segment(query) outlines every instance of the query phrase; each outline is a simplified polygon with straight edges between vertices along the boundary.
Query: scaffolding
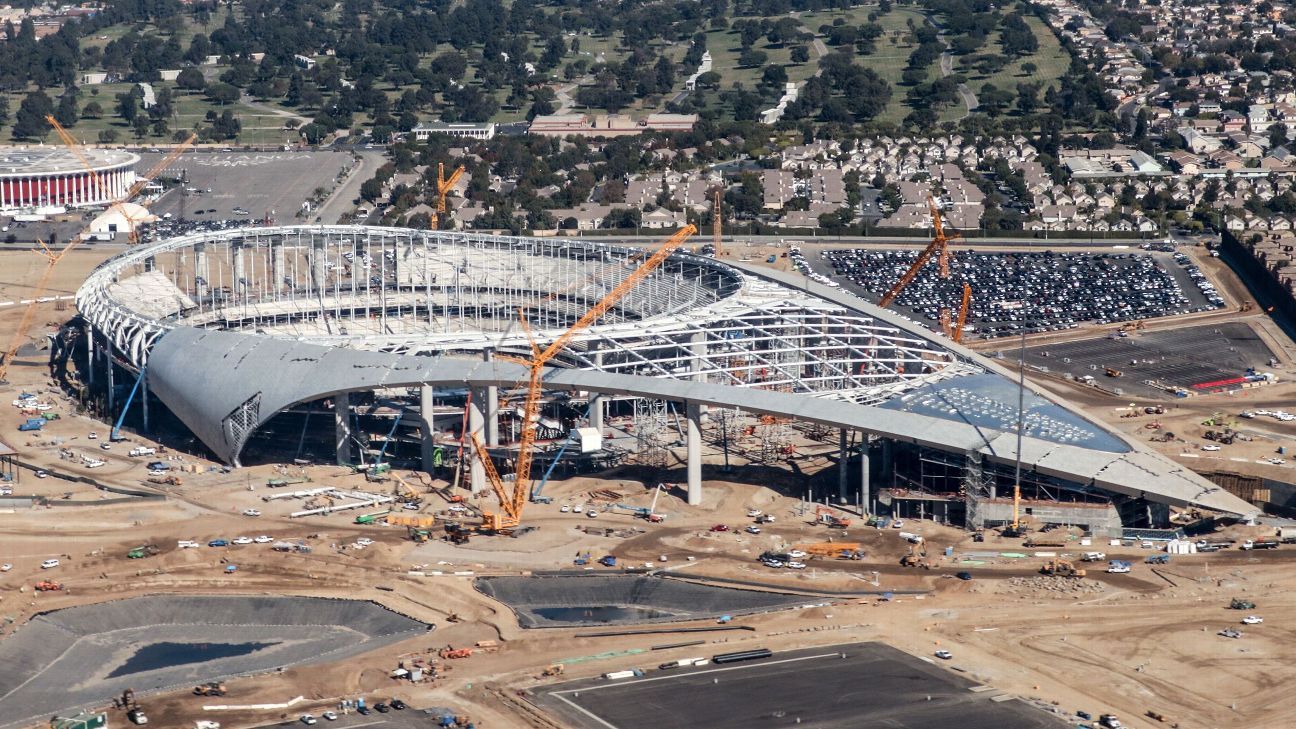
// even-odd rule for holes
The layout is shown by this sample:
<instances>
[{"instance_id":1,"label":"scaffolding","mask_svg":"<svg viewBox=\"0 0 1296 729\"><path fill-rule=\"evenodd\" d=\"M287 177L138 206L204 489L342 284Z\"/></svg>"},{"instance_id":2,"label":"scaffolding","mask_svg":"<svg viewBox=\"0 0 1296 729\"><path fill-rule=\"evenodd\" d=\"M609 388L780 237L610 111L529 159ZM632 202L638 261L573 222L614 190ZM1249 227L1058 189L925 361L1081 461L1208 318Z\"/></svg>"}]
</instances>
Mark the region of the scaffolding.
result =
<instances>
[{"instance_id":1,"label":"scaffolding","mask_svg":"<svg viewBox=\"0 0 1296 729\"><path fill-rule=\"evenodd\" d=\"M659 400L639 398L633 400L632 432L636 440L636 461L642 465L657 468L664 468L668 465L669 444L675 440L669 433L670 426L666 402Z\"/></svg>"}]
</instances>

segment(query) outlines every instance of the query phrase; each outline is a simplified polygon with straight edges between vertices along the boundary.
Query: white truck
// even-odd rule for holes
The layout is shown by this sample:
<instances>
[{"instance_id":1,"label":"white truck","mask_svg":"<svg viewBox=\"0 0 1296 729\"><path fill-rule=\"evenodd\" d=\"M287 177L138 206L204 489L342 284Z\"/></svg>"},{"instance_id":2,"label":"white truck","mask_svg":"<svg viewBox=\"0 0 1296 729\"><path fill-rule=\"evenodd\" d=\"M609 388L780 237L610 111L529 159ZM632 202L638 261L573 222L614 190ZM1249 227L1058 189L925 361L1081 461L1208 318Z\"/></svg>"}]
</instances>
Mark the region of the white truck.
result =
<instances>
[{"instance_id":1,"label":"white truck","mask_svg":"<svg viewBox=\"0 0 1296 729\"><path fill-rule=\"evenodd\" d=\"M129 452L129 456L135 457L155 455L156 451L154 448L141 446L131 449Z\"/></svg>"},{"instance_id":2,"label":"white truck","mask_svg":"<svg viewBox=\"0 0 1296 729\"><path fill-rule=\"evenodd\" d=\"M1106 559L1105 553L1101 552L1085 552L1080 559L1085 562L1098 562Z\"/></svg>"}]
</instances>

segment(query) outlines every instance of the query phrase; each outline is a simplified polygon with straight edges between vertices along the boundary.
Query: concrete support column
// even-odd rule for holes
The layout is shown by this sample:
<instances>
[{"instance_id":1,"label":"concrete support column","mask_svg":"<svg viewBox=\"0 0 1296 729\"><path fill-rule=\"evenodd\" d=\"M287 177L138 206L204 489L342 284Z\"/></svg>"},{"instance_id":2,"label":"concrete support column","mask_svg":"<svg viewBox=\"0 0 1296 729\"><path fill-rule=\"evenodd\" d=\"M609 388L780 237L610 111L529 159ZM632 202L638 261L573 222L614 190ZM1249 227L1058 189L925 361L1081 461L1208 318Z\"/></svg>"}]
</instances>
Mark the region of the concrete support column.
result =
<instances>
[{"instance_id":1,"label":"concrete support column","mask_svg":"<svg viewBox=\"0 0 1296 729\"><path fill-rule=\"evenodd\" d=\"M419 417L422 469L426 472L431 473L435 470L433 462L435 447L433 440L434 434L434 388L430 385L420 385Z\"/></svg>"},{"instance_id":2,"label":"concrete support column","mask_svg":"<svg viewBox=\"0 0 1296 729\"><path fill-rule=\"evenodd\" d=\"M284 291L285 285L284 280L286 273L286 252L283 243L276 244L272 241L271 246L271 263L273 283L273 290L276 295L281 295Z\"/></svg>"},{"instance_id":3,"label":"concrete support column","mask_svg":"<svg viewBox=\"0 0 1296 729\"><path fill-rule=\"evenodd\" d=\"M103 352L105 362L107 394L107 406L110 419L115 419L117 415L115 411L114 374L114 367L112 357L112 343L109 339L105 344Z\"/></svg>"},{"instance_id":4,"label":"concrete support column","mask_svg":"<svg viewBox=\"0 0 1296 729\"><path fill-rule=\"evenodd\" d=\"M705 355L707 351L707 336L705 332L696 332L691 336L689 348L692 354L691 365L691 369L694 373L693 378L695 382L705 382L705 376L702 371L705 366Z\"/></svg>"},{"instance_id":5,"label":"concrete support column","mask_svg":"<svg viewBox=\"0 0 1296 729\"><path fill-rule=\"evenodd\" d=\"M700 505L702 501L702 488L701 469L702 465L701 406L691 401L686 407L687 430L686 434L687 452L687 501L689 505Z\"/></svg>"},{"instance_id":6,"label":"concrete support column","mask_svg":"<svg viewBox=\"0 0 1296 729\"><path fill-rule=\"evenodd\" d=\"M334 396L336 463L340 465L349 465L352 459L350 408L349 393L342 393Z\"/></svg>"},{"instance_id":7,"label":"concrete support column","mask_svg":"<svg viewBox=\"0 0 1296 729\"><path fill-rule=\"evenodd\" d=\"M310 265L312 273L312 284L316 290L322 293L327 290L327 267L326 269L327 255L325 241L321 240L316 240L310 254Z\"/></svg>"},{"instance_id":8,"label":"concrete support column","mask_svg":"<svg viewBox=\"0 0 1296 729\"><path fill-rule=\"evenodd\" d=\"M230 248L232 260L233 290L246 302L248 286L243 282L246 278L245 264L243 246L235 244L232 244Z\"/></svg>"},{"instance_id":9,"label":"concrete support column","mask_svg":"<svg viewBox=\"0 0 1296 729\"><path fill-rule=\"evenodd\" d=\"M893 462L893 455L892 451L894 443L890 439L884 438L881 441L881 455L880 474L883 487L893 485L894 477Z\"/></svg>"},{"instance_id":10,"label":"concrete support column","mask_svg":"<svg viewBox=\"0 0 1296 729\"><path fill-rule=\"evenodd\" d=\"M472 434L480 434L484 426L484 408L483 401L486 394L480 390L473 390L470 397L468 420L469 433L465 437L464 449L469 456L469 481L471 494L477 495L486 489L486 482L485 471L473 441Z\"/></svg>"},{"instance_id":11,"label":"concrete support column","mask_svg":"<svg viewBox=\"0 0 1296 729\"><path fill-rule=\"evenodd\" d=\"M872 513L871 508L870 458L869 449L869 436L861 433L862 439L860 454L861 458L860 470L861 476L861 488L860 493L862 513L867 514Z\"/></svg>"},{"instance_id":12,"label":"concrete support column","mask_svg":"<svg viewBox=\"0 0 1296 729\"><path fill-rule=\"evenodd\" d=\"M492 447L500 445L499 420L499 407L498 386L487 386L484 390L485 442ZM493 360L493 350L488 348L483 351L483 360L488 363Z\"/></svg>"},{"instance_id":13,"label":"concrete support column","mask_svg":"<svg viewBox=\"0 0 1296 729\"><path fill-rule=\"evenodd\" d=\"M602 434L604 425L604 417L605 399L604 395L590 392L588 416L589 427L593 428ZM603 363L603 351L596 351L593 356L593 360L597 368L601 371Z\"/></svg>"},{"instance_id":14,"label":"concrete support column","mask_svg":"<svg viewBox=\"0 0 1296 729\"><path fill-rule=\"evenodd\" d=\"M839 457L838 480L838 496L840 504L847 502L848 492L849 440L849 433L847 429L843 428L839 432Z\"/></svg>"},{"instance_id":15,"label":"concrete support column","mask_svg":"<svg viewBox=\"0 0 1296 729\"><path fill-rule=\"evenodd\" d=\"M209 286L208 279L209 273L206 246L204 242L194 244L195 266L194 264L195 287L196 294L200 299L206 296ZM201 282L196 279L202 278Z\"/></svg>"}]
</instances>

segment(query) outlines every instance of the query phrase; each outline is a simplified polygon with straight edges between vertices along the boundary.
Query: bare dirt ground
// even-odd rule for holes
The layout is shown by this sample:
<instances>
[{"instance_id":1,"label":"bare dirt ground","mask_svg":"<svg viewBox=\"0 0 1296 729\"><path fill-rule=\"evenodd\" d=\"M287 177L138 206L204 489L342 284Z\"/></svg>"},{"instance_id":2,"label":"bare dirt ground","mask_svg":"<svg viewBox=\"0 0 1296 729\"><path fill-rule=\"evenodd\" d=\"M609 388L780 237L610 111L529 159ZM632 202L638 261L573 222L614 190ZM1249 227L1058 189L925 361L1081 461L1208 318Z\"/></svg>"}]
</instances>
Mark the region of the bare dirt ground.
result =
<instances>
[{"instance_id":1,"label":"bare dirt ground","mask_svg":"<svg viewBox=\"0 0 1296 729\"><path fill-rule=\"evenodd\" d=\"M952 666L1000 689L1074 710L1114 711L1131 727L1163 726L1143 714L1160 711L1185 728L1296 726L1296 710L1283 692L1296 652L1295 549L1176 557L1156 573L1141 561L1148 551L1099 545L1092 548L1139 562L1131 575L1095 574L1073 581L1038 576L1044 557L986 557L988 553L1024 551L1019 540L973 544L965 533L927 522L906 525L927 539L933 570L909 570L898 565L909 546L892 530L816 527L796 499L807 479L833 464L813 450L792 464L752 467L735 455L735 473L706 482L706 504L688 508L679 489L670 489L657 504L669 519L658 526L612 511L590 518L560 511L563 505L589 504L592 489L615 490L623 503L646 507L658 480L638 478L633 470L549 484L553 505L530 505L527 523L541 528L518 538L476 538L467 545L410 542L403 528L354 525L354 512L290 520L302 500L264 501L267 479L283 474L270 466L224 473L196 456L177 456L182 485L147 484L143 459L125 456L125 443L103 452L86 434L107 435L107 425L78 415L49 382L41 355L20 359L1 398L0 432L27 462L117 485L152 488L166 501L71 505L114 496L85 485L23 472L18 492L70 503L0 512L0 561L15 566L0 575L0 616L5 634L39 611L147 593L298 594L370 598L437 626L431 634L346 662L229 681L230 695L219 702L183 695L142 697L156 726L179 727L205 717L237 729L332 707L341 697L401 698L414 705L454 706L485 727L558 726L518 707L517 691L537 685L544 666L562 661L570 678L739 647L791 648L877 639L923 656L942 648L955 653ZM747 580L814 595L894 590L897 599L884 603L875 595L806 599L831 604L738 619L756 631L708 638L708 645L636 656L623 653L670 641L660 636L581 638L577 629L520 630L511 610L474 592L470 576L571 567L572 556L585 551L694 576ZM1198 467L1209 457L1256 459L1278 442L1258 439L1211 453L1199 451L1201 420L1215 411L1291 406L1293 387L1282 384L1240 398L1197 398L1156 419L1187 442L1166 444L1167 451ZM762 550L828 540L862 543L863 561L812 561L806 571L768 570L754 561ZM449 645L464 646L483 640L500 641L501 650L443 663L443 678L416 686L388 678L399 661ZM1048 380L1095 417L1146 440L1151 417L1119 418L1120 400ZM37 436L16 433L21 416L6 404L18 390L39 392L63 417ZM39 274L39 259L27 252L0 252L0 301L23 298L25 283ZM311 554L277 554L265 544L181 550L176 541L264 535L308 543ZM71 292L104 252L74 253L55 274L55 292ZM340 467L312 467L309 483L390 492ZM714 524L747 527L749 507L777 517L758 534L709 531ZM305 697L290 709L212 712L202 705L280 702ZM1291 423L1240 420L1242 429L1288 439L1296 433ZM1256 601L1263 625L1239 626L1243 613L1226 609L1232 596ZM109 463L93 471L58 457L60 447L98 455ZM33 338L71 312L41 305ZM7 340L22 310L0 306L0 339ZM162 548L158 557L128 561L125 551L148 542ZM68 591L34 594L31 584L42 578L59 579ZM1239 539L1271 533L1271 527L1233 528L1225 536ZM429 493L420 514L446 512L449 504ZM1239 640L1216 635L1224 626L1243 629ZM1280 467L1228 460L1231 469ZM54 556L64 564L43 572L38 563ZM960 569L974 572L972 582L952 578ZM248 507L262 510L262 517L242 516ZM362 535L376 542L359 548ZM624 536L602 536L605 527Z\"/></svg>"}]
</instances>

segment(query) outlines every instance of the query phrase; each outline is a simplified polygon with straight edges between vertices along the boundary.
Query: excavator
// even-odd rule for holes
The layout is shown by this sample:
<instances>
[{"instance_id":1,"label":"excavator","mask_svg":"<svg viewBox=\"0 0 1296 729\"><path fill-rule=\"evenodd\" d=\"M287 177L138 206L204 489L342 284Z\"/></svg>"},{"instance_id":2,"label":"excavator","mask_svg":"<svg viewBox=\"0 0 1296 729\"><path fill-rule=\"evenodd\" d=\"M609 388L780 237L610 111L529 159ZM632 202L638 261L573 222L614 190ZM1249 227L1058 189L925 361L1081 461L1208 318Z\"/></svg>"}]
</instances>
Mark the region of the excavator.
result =
<instances>
[{"instance_id":1,"label":"excavator","mask_svg":"<svg viewBox=\"0 0 1296 729\"><path fill-rule=\"evenodd\" d=\"M927 556L925 546L918 544L910 544L909 553L903 557L900 562L901 566L908 567L915 567L923 569L930 569L930 565L926 558Z\"/></svg>"},{"instance_id":2,"label":"excavator","mask_svg":"<svg viewBox=\"0 0 1296 729\"><path fill-rule=\"evenodd\" d=\"M1050 559L1040 569L1041 574L1056 576L1082 578L1086 576L1086 570L1076 567L1073 563L1066 560L1058 559Z\"/></svg>"},{"instance_id":3,"label":"excavator","mask_svg":"<svg viewBox=\"0 0 1296 729\"><path fill-rule=\"evenodd\" d=\"M816 523L822 524L830 528L848 528L852 522L850 518L841 516L830 508L825 506L820 506L816 508Z\"/></svg>"}]
</instances>

